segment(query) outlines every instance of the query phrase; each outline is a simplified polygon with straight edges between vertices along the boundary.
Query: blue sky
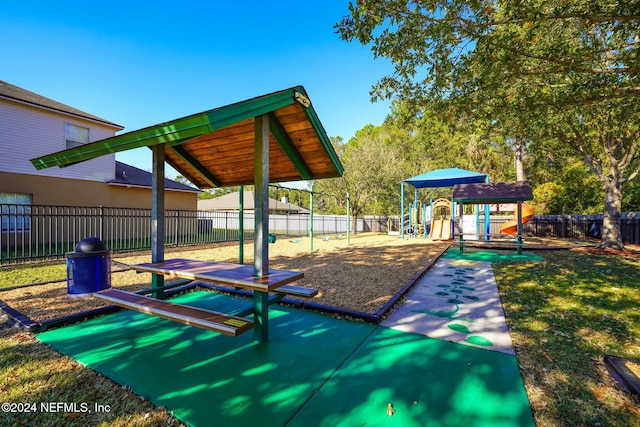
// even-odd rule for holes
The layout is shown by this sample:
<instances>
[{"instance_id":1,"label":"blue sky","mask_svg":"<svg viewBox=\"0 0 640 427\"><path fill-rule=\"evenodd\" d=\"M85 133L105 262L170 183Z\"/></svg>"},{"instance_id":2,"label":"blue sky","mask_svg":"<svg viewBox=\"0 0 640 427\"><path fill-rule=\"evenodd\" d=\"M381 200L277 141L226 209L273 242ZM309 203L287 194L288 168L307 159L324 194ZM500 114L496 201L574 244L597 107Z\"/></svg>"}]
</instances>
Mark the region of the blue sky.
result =
<instances>
[{"instance_id":1,"label":"blue sky","mask_svg":"<svg viewBox=\"0 0 640 427\"><path fill-rule=\"evenodd\" d=\"M329 136L340 136L346 141L367 124L381 125L389 110L389 102L370 103L369 89L376 81L392 69L388 62L374 59L370 49L355 42L349 43L340 40L333 27L348 11L348 1L320 0L290 1L218 1L212 0L156 1L116 0L107 2L59 1L9 1L3 2L0 17L0 79L124 126L125 132L298 85L304 86ZM139 149L117 155L117 159L147 170L152 166L148 149Z\"/></svg>"}]
</instances>

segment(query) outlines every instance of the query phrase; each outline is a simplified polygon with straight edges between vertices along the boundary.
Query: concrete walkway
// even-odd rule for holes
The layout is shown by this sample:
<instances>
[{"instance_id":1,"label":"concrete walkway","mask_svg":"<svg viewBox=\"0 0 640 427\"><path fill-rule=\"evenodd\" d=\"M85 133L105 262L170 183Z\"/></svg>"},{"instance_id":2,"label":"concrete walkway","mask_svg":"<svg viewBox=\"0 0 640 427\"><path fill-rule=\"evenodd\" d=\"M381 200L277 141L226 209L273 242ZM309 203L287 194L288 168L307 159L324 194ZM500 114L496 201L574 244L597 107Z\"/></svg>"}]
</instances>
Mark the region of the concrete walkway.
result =
<instances>
[{"instance_id":1,"label":"concrete walkway","mask_svg":"<svg viewBox=\"0 0 640 427\"><path fill-rule=\"evenodd\" d=\"M401 331L419 334L429 337L515 355L512 345L491 263L464 259L450 259L442 257L427 273L408 294L404 303L391 314L381 325Z\"/></svg>"}]
</instances>

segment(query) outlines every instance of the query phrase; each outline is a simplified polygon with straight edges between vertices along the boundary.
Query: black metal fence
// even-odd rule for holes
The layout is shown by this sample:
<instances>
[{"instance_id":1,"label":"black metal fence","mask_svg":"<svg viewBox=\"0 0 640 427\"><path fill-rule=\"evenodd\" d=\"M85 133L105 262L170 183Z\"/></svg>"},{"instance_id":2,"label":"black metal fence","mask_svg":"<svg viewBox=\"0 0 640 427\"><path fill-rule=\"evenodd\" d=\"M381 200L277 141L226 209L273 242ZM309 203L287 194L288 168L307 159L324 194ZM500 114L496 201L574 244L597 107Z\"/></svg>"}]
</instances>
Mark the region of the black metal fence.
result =
<instances>
[{"instance_id":1,"label":"black metal fence","mask_svg":"<svg viewBox=\"0 0 640 427\"><path fill-rule=\"evenodd\" d=\"M107 207L84 207L0 204L0 265L21 263L64 258L65 253L73 251L77 242L87 237L98 237L115 253L147 250L151 249L151 210ZM194 246L233 241L239 241L239 211L213 212L182 210L165 210L165 247ZM282 236L308 236L310 215L270 215L268 232ZM347 229L347 216L325 215L314 215L313 224L314 235L321 237L325 235L345 233ZM252 239L255 217L253 212L244 212L244 239ZM357 231L363 231L364 221L357 225Z\"/></svg>"},{"instance_id":2,"label":"black metal fence","mask_svg":"<svg viewBox=\"0 0 640 427\"><path fill-rule=\"evenodd\" d=\"M523 230L524 236L537 237L568 238L577 239L600 239L602 235L603 215L555 215L537 216L531 221L524 224ZM640 212L622 213L620 230L623 243L628 244L640 244ZM400 217L374 217L375 224L369 226L369 231L398 233L400 229ZM499 234L501 225L508 221L513 220L512 216L496 216L490 216L490 233ZM408 227L408 218L405 216L405 232Z\"/></svg>"},{"instance_id":3,"label":"black metal fence","mask_svg":"<svg viewBox=\"0 0 640 427\"><path fill-rule=\"evenodd\" d=\"M107 207L85 207L22 205L0 205L0 265L64 258L65 253L73 251L77 242L87 237L99 237L114 253L147 250L151 249L151 210ZM173 247L203 245L239 240L239 215L238 211L222 212L212 212L181 210L166 210L165 215L165 247ZM602 215L555 215L551 216L538 216L524 225L525 236L565 238L601 238ZM269 232L276 235L297 237L309 235L310 215L290 214L286 215L270 215ZM400 226L399 217L366 216L357 220L355 224L356 232L398 233ZM345 215L313 215L313 230L316 237L346 233L349 222ZM624 213L621 222L621 235L624 243L640 244L640 213ZM254 212L244 212L244 239L253 239ZM491 233L498 233L502 223L512 219L508 216L490 216Z\"/></svg>"},{"instance_id":4,"label":"black metal fence","mask_svg":"<svg viewBox=\"0 0 640 427\"><path fill-rule=\"evenodd\" d=\"M581 239L592 238L599 239L602 237L603 219L603 215L559 215L537 216L531 221L524 225L524 231L525 235L541 237L574 238ZM640 212L629 212L621 215L620 232L623 243L628 244L640 244Z\"/></svg>"}]
</instances>

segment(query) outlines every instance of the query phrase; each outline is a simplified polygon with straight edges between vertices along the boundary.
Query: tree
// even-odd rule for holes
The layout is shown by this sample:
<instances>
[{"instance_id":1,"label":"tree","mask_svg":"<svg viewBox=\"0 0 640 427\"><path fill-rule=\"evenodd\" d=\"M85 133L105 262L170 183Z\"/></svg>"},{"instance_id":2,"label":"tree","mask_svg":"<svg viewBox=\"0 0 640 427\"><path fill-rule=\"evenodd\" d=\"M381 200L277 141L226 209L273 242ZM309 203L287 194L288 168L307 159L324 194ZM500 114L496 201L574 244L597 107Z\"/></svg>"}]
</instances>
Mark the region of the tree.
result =
<instances>
[{"instance_id":1,"label":"tree","mask_svg":"<svg viewBox=\"0 0 640 427\"><path fill-rule=\"evenodd\" d=\"M201 200L211 199L219 197L228 194L239 191L240 186L236 186L232 187L222 187L209 189L205 190L198 195L198 199ZM251 190L254 186L245 186L245 191Z\"/></svg>"},{"instance_id":2,"label":"tree","mask_svg":"<svg viewBox=\"0 0 640 427\"><path fill-rule=\"evenodd\" d=\"M410 102L416 110L437 102L450 117L464 116L481 121L501 130L503 135L518 140L531 141L531 150L539 143L556 143L574 150L601 182L604 198L604 229L601 246L622 248L619 230L623 184L632 180L640 173L640 112L639 51L640 5L639 1L615 2L604 0L509 0L498 2L494 0L450 0L438 1L360 0L349 4L350 12L336 26L342 38L370 45L374 56L389 58L395 66L393 75L383 77L373 88L371 94L374 99L386 97Z\"/></svg>"},{"instance_id":3,"label":"tree","mask_svg":"<svg viewBox=\"0 0 640 427\"><path fill-rule=\"evenodd\" d=\"M405 162L401 148L411 144L402 144L398 138L409 137L390 130L389 126L378 126L369 125L359 131L347 143L343 143L341 138L332 138L332 143L344 167L345 172L342 177L315 181L312 191L336 196L336 200L342 201L342 209L346 208L346 195L349 195L352 227L355 227L355 220L366 212L371 212L381 215L395 213L399 204L399 183L404 178Z\"/></svg>"}]
</instances>

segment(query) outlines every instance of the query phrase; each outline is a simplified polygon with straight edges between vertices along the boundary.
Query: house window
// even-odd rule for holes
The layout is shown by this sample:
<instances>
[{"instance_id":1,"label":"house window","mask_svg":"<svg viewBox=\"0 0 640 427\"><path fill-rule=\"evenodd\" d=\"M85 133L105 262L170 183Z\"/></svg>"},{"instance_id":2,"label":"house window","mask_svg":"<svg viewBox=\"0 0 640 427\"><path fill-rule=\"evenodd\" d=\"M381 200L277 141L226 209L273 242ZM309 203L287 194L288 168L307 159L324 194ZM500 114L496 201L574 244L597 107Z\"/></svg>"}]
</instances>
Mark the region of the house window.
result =
<instances>
[{"instance_id":1,"label":"house window","mask_svg":"<svg viewBox=\"0 0 640 427\"><path fill-rule=\"evenodd\" d=\"M89 143L90 139L90 129L68 123L67 122L65 126L66 144L66 148L72 148L80 146L80 145Z\"/></svg>"},{"instance_id":2,"label":"house window","mask_svg":"<svg viewBox=\"0 0 640 427\"><path fill-rule=\"evenodd\" d=\"M2 232L24 232L30 230L32 194L10 193L0 192L0 212Z\"/></svg>"}]
</instances>

